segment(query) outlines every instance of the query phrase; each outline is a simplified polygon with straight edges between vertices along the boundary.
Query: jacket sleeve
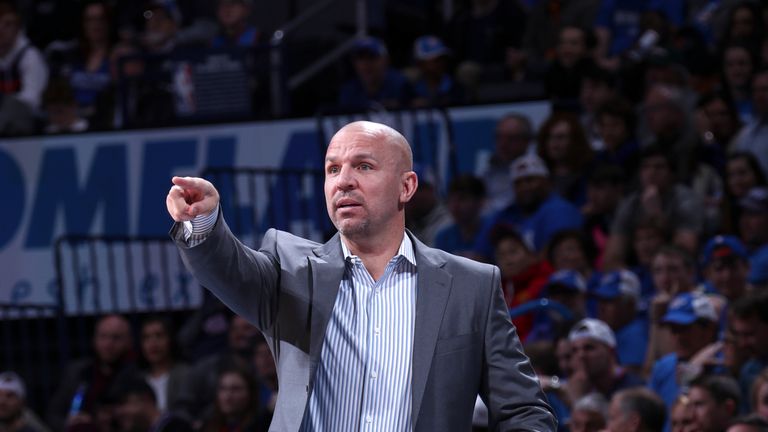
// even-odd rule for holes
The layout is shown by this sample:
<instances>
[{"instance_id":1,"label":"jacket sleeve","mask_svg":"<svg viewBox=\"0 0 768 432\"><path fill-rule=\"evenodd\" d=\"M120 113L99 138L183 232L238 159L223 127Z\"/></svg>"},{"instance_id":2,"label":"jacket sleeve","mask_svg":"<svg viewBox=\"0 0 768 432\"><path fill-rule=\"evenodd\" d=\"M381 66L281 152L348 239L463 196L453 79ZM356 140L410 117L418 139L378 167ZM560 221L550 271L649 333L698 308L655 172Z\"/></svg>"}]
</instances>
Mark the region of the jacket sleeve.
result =
<instances>
[{"instance_id":1,"label":"jacket sleeve","mask_svg":"<svg viewBox=\"0 0 768 432\"><path fill-rule=\"evenodd\" d=\"M481 395L489 409L489 431L538 431L547 432L557 430L556 421L529 360L523 352L521 344L503 299L498 268L493 266L492 284L488 304L488 315L484 338L485 346L484 351L485 359L482 376Z\"/></svg>"},{"instance_id":2,"label":"jacket sleeve","mask_svg":"<svg viewBox=\"0 0 768 432\"><path fill-rule=\"evenodd\" d=\"M242 244L231 232L220 213L214 228L203 242L192 247L188 245L184 237L184 230L181 223L176 223L171 230L170 234L179 249L183 261L188 270L195 276L201 285L208 289L237 314L247 319L263 331L270 327L275 318L280 280L280 267L276 251L278 231L271 229L265 234L260 251L256 251Z\"/></svg>"}]
</instances>

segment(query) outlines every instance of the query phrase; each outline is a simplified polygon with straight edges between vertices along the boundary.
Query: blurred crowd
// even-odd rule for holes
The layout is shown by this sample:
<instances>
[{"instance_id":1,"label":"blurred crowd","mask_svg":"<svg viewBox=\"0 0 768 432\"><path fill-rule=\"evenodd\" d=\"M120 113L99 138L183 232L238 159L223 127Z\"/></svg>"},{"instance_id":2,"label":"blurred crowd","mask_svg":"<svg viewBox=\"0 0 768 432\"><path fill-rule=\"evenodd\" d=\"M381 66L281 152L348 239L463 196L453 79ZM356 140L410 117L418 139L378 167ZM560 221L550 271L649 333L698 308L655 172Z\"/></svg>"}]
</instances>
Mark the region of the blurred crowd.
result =
<instances>
[{"instance_id":1,"label":"blurred crowd","mask_svg":"<svg viewBox=\"0 0 768 432\"><path fill-rule=\"evenodd\" d=\"M541 98L552 102L552 112L537 128L525 112L509 112L496 123L494 152L476 174L453 178L444 197L429 170L416 166L421 185L406 210L408 228L425 243L466 257L496 264L513 321L564 431L768 431L768 111L768 6L758 1L520 0L472 0L458 6L451 20L422 26L422 34L408 41L406 54L387 45L400 43L389 34L359 39L349 53L350 73L334 91L333 103L340 109L382 109ZM229 329L227 348L187 347L183 355L174 349L177 336L162 318L143 322L136 350L128 323L119 316L104 317L95 328L93 358L71 364L42 421L24 408L24 383L13 373L0 374L0 431L77 429L137 431L192 428L198 430L266 430L277 384L269 346L249 324L237 318L201 319L199 329ZM121 127L115 101L116 67L126 75L146 73L146 54L167 54L183 46L255 46L265 38L249 21L250 0L219 0L194 11L182 1L87 2L69 23L71 40L45 31L33 43L23 34L21 10L0 2L0 128L6 135L40 129L55 133ZM147 125L169 122L180 96L154 82L137 80L139 97L125 104L145 116ZM478 403L478 424L482 423L482 403ZM419 33L404 26L403 34Z\"/></svg>"}]
</instances>

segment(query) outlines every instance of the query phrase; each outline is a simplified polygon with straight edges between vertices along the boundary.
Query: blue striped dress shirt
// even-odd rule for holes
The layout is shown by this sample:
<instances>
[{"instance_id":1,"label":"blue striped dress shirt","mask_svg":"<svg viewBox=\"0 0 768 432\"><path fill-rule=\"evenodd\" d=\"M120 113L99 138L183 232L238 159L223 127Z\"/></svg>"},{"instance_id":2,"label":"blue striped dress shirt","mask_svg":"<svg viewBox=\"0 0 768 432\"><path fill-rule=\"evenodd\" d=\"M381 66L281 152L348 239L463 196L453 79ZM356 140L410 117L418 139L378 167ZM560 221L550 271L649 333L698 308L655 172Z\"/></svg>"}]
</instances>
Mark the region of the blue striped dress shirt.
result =
<instances>
[{"instance_id":1,"label":"blue striped dress shirt","mask_svg":"<svg viewBox=\"0 0 768 432\"><path fill-rule=\"evenodd\" d=\"M417 285L417 270L413 244L408 236L404 235L397 254L389 261L383 276L375 282L359 257L352 254L342 240L342 246L346 268L326 331L314 386L302 427L302 432L391 431L412 431L412 354ZM184 225L189 246L193 246L205 240L216 221L218 211L200 217Z\"/></svg>"}]
</instances>

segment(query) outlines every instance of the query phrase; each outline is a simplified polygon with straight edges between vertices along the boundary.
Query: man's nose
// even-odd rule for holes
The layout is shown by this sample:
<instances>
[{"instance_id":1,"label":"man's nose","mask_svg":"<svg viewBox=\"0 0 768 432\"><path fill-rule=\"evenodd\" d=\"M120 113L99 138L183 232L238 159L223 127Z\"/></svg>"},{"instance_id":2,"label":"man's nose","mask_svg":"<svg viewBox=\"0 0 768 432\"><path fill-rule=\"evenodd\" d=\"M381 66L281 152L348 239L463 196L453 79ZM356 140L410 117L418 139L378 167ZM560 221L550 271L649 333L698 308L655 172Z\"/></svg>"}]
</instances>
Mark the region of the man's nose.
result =
<instances>
[{"instance_id":1,"label":"man's nose","mask_svg":"<svg viewBox=\"0 0 768 432\"><path fill-rule=\"evenodd\" d=\"M356 182L354 174L354 170L350 167L345 167L341 168L337 177L337 187L341 190L347 190L351 189L355 187Z\"/></svg>"}]
</instances>

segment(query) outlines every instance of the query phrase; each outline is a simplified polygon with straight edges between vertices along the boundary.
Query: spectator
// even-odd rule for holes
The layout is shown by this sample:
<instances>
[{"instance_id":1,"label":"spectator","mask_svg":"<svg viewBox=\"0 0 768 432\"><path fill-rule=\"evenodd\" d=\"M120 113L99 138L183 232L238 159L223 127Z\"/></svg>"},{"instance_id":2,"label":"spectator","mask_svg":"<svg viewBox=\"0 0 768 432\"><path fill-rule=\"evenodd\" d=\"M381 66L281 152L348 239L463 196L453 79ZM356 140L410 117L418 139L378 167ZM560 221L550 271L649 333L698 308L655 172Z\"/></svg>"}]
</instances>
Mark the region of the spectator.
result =
<instances>
[{"instance_id":1,"label":"spectator","mask_svg":"<svg viewBox=\"0 0 768 432\"><path fill-rule=\"evenodd\" d=\"M89 121L78 114L78 105L71 87L68 81L61 79L52 79L49 83L43 95L43 106L47 116L47 124L45 127L45 132L50 134L63 133L76 133L85 131L89 129Z\"/></svg>"},{"instance_id":2,"label":"spectator","mask_svg":"<svg viewBox=\"0 0 768 432\"><path fill-rule=\"evenodd\" d=\"M669 410L670 426L670 432L692 432L692 428L694 425L694 419L693 408L687 395L680 395L675 401Z\"/></svg>"},{"instance_id":3,"label":"spectator","mask_svg":"<svg viewBox=\"0 0 768 432\"><path fill-rule=\"evenodd\" d=\"M447 207L452 217L453 223L444 227L435 234L435 247L454 254L471 257L473 243L482 225L481 213L486 197L486 191L484 183L480 178L470 175L463 175L452 180L449 188L447 200Z\"/></svg>"},{"instance_id":4,"label":"spectator","mask_svg":"<svg viewBox=\"0 0 768 432\"><path fill-rule=\"evenodd\" d=\"M768 421L756 414L750 414L750 415L739 417L732 421L726 432L768 432Z\"/></svg>"},{"instance_id":5,"label":"spectator","mask_svg":"<svg viewBox=\"0 0 768 432\"><path fill-rule=\"evenodd\" d=\"M26 134L33 133L35 125L34 118L36 111L40 108L42 95L48 80L48 69L41 54L30 42L21 30L21 18L13 2L4 0L0 5L0 136Z\"/></svg>"},{"instance_id":6,"label":"spectator","mask_svg":"<svg viewBox=\"0 0 768 432\"><path fill-rule=\"evenodd\" d=\"M257 339L254 351L254 364L256 372L257 383L259 388L259 399L264 410L264 414L267 418L265 424L269 425L277 402L278 384L277 370L273 355L265 338L261 337Z\"/></svg>"},{"instance_id":7,"label":"spectator","mask_svg":"<svg viewBox=\"0 0 768 432\"><path fill-rule=\"evenodd\" d=\"M124 380L136 373L130 326L126 319L119 315L108 315L97 321L93 341L94 357L71 362L62 374L62 379L48 406L48 424L56 431L64 430L65 424L88 423L94 421L93 415L96 407L109 393ZM79 405L79 412L73 416L70 412L73 404Z\"/></svg>"},{"instance_id":8,"label":"spectator","mask_svg":"<svg viewBox=\"0 0 768 432\"><path fill-rule=\"evenodd\" d=\"M79 115L89 119L94 117L98 110L104 109L103 103L113 97L104 93L112 90L111 82L110 61L114 38L112 10L106 2L96 1L85 3L80 13L81 21L80 35L76 40L53 43L45 50L54 75L67 80L72 88Z\"/></svg>"},{"instance_id":9,"label":"spectator","mask_svg":"<svg viewBox=\"0 0 768 432\"><path fill-rule=\"evenodd\" d=\"M191 395L195 399L191 401L185 411L193 415L197 415L212 405L219 375L224 370L231 367L253 367L253 349L259 334L257 329L242 317L235 315L231 318L228 330L228 344L227 349L213 352L199 360L192 368L191 377L188 381L187 395Z\"/></svg>"},{"instance_id":10,"label":"spectator","mask_svg":"<svg viewBox=\"0 0 768 432\"><path fill-rule=\"evenodd\" d=\"M698 430L705 432L720 432L725 431L732 420L738 415L740 396L738 384L734 379L726 376L705 375L698 378L691 383L689 394L690 403L693 407L694 423Z\"/></svg>"},{"instance_id":11,"label":"spectator","mask_svg":"<svg viewBox=\"0 0 768 432\"><path fill-rule=\"evenodd\" d=\"M740 209L739 230L741 234L741 238L751 255L753 260L760 255L768 252L768 187L756 187L751 189L740 201Z\"/></svg>"},{"instance_id":12,"label":"spectator","mask_svg":"<svg viewBox=\"0 0 768 432\"><path fill-rule=\"evenodd\" d=\"M641 283L641 296L643 304L640 305L640 309L646 311L653 297L656 293L656 289L653 277L653 262L656 254L670 239L665 226L662 222L655 218L646 218L639 220L632 234L632 246L633 260L634 266L630 268L638 277Z\"/></svg>"},{"instance_id":13,"label":"spectator","mask_svg":"<svg viewBox=\"0 0 768 432\"><path fill-rule=\"evenodd\" d=\"M539 130L537 152L547 165L554 191L575 205L582 206L586 200L586 175L587 169L593 158L592 152L583 129L577 118L571 114L559 113L554 113L546 120Z\"/></svg>"},{"instance_id":14,"label":"spectator","mask_svg":"<svg viewBox=\"0 0 768 432\"><path fill-rule=\"evenodd\" d=\"M608 414L608 403L603 395L599 393L590 393L575 401L568 426L571 432L599 432L605 428Z\"/></svg>"},{"instance_id":15,"label":"spectator","mask_svg":"<svg viewBox=\"0 0 768 432\"><path fill-rule=\"evenodd\" d=\"M575 322L587 316L587 307L586 300L587 286L582 276L574 270L560 270L550 275L541 296L549 300L549 305L560 305L565 307L565 311L555 308L547 308L535 314L533 328L525 342L543 340L552 340L568 331ZM560 356L564 355L561 350L562 348L559 344L557 348Z\"/></svg>"},{"instance_id":16,"label":"spectator","mask_svg":"<svg viewBox=\"0 0 768 432\"><path fill-rule=\"evenodd\" d=\"M592 293L598 300L597 318L603 321L610 326L616 336L616 350L619 364L624 367L636 373L641 373L645 358L648 338L648 321L638 316L638 307L641 297L641 288L639 279L631 272L627 270L620 270L608 273L603 276L599 285Z\"/></svg>"},{"instance_id":17,"label":"spectator","mask_svg":"<svg viewBox=\"0 0 768 432\"><path fill-rule=\"evenodd\" d=\"M154 390L147 382L141 379L132 379L124 382L116 391L115 421L119 432L142 432L146 431L159 432L193 432L192 426L185 420L173 414L165 413L158 408Z\"/></svg>"},{"instance_id":18,"label":"spectator","mask_svg":"<svg viewBox=\"0 0 768 432\"><path fill-rule=\"evenodd\" d=\"M698 101L695 113L697 120L697 128L702 141L703 160L715 168L721 176L725 174L726 153L733 145L742 125L735 107L730 98L722 92L711 92L700 97Z\"/></svg>"},{"instance_id":19,"label":"spectator","mask_svg":"<svg viewBox=\"0 0 768 432\"><path fill-rule=\"evenodd\" d=\"M181 362L179 350L174 338L175 334L169 320L157 316L144 319L141 329L141 357L140 362L141 370L147 382L155 392L155 399L158 410L162 413L179 410L183 408L185 401L191 399L190 395L184 394L184 390L190 377L190 371L186 364Z\"/></svg>"},{"instance_id":20,"label":"spectator","mask_svg":"<svg viewBox=\"0 0 768 432\"><path fill-rule=\"evenodd\" d=\"M534 155L528 155L517 158L513 163L512 171L513 185L515 192L515 203L502 210L492 214L477 239L475 245L475 252L482 256L487 257L491 256L488 233L497 224L509 224L515 227L522 236L524 240L536 250L541 250L549 241L554 234L562 229L579 228L582 224L582 217L577 208L554 193L551 189L548 169L542 160Z\"/></svg>"},{"instance_id":21,"label":"spectator","mask_svg":"<svg viewBox=\"0 0 768 432\"><path fill-rule=\"evenodd\" d=\"M373 108L378 106L389 108L408 107L412 96L412 91L408 82L404 75L389 66L389 58L387 48L381 40L371 37L356 40L351 56L355 74L355 78L343 84L340 91L338 104L341 109L354 110L361 110Z\"/></svg>"},{"instance_id":22,"label":"spectator","mask_svg":"<svg viewBox=\"0 0 768 432\"><path fill-rule=\"evenodd\" d=\"M765 126L768 119L768 69L761 69L754 74L752 80L752 98L754 115L752 121L743 128L736 142L736 149L749 152L755 155L759 162L763 173L768 173L768 127Z\"/></svg>"},{"instance_id":23,"label":"spectator","mask_svg":"<svg viewBox=\"0 0 768 432\"><path fill-rule=\"evenodd\" d=\"M667 407L671 408L683 389L687 388L697 371L686 368L686 363L699 351L715 340L717 333L717 313L711 301L704 295L697 293L682 293L673 299L666 314L660 320L661 324L668 327L672 334L674 351L660 358L653 366L649 380L649 387L664 400Z\"/></svg>"},{"instance_id":24,"label":"spectator","mask_svg":"<svg viewBox=\"0 0 768 432\"><path fill-rule=\"evenodd\" d=\"M581 86L579 94L579 99L582 111L580 120L592 149L596 151L603 150L605 145L604 140L600 133L598 114L598 110L612 100L618 97L618 87L616 77L610 72L598 67L592 67L585 70L581 82ZM634 135L634 128L628 130L629 135Z\"/></svg>"},{"instance_id":25,"label":"spectator","mask_svg":"<svg viewBox=\"0 0 768 432\"><path fill-rule=\"evenodd\" d=\"M586 203L581 207L581 212L585 220L583 230L589 241L595 248L594 267L598 270L602 270L604 265L604 255L609 239L611 226L617 209L625 190L626 178L623 173L625 168L613 165L599 164L588 174L587 183Z\"/></svg>"},{"instance_id":26,"label":"spectator","mask_svg":"<svg viewBox=\"0 0 768 432\"><path fill-rule=\"evenodd\" d=\"M232 368L221 371L216 389L215 404L212 415L204 421L201 432L219 432L223 430L250 432L266 431L268 427L259 404L257 384L251 373L245 369Z\"/></svg>"},{"instance_id":27,"label":"spectator","mask_svg":"<svg viewBox=\"0 0 768 432\"><path fill-rule=\"evenodd\" d=\"M596 110L595 117L597 129L603 146L595 155L595 161L620 166L624 171L625 178L631 179L635 177L640 149L639 144L634 135L636 124L635 114L631 106L625 99L615 98L607 101Z\"/></svg>"},{"instance_id":28,"label":"spectator","mask_svg":"<svg viewBox=\"0 0 768 432\"><path fill-rule=\"evenodd\" d=\"M750 389L749 400L751 403L752 412L768 422L768 369L763 369L756 377Z\"/></svg>"},{"instance_id":29,"label":"spectator","mask_svg":"<svg viewBox=\"0 0 768 432\"><path fill-rule=\"evenodd\" d=\"M552 271L551 266L545 261L539 260L535 251L531 250L521 236L512 228L500 224L491 231L492 242L495 252L495 260L501 270L502 288L507 306L511 308L538 298ZM532 317L525 315L513 320L520 338L524 341L532 325Z\"/></svg>"},{"instance_id":30,"label":"spectator","mask_svg":"<svg viewBox=\"0 0 768 432\"><path fill-rule=\"evenodd\" d=\"M600 283L601 273L594 271L592 263L595 258L595 247L583 233L581 230L562 230L554 235L547 248L547 258L556 271L563 270L573 270L580 274L582 278L586 281L587 290L590 290Z\"/></svg>"},{"instance_id":31,"label":"spectator","mask_svg":"<svg viewBox=\"0 0 768 432\"><path fill-rule=\"evenodd\" d=\"M0 373L0 429L4 432L49 432L48 430L32 411L26 407L26 388L22 379L16 373L9 371Z\"/></svg>"},{"instance_id":32,"label":"spectator","mask_svg":"<svg viewBox=\"0 0 768 432\"><path fill-rule=\"evenodd\" d=\"M739 234L738 224L740 217L740 208L739 203L741 199L745 197L752 188L762 186L768 186L765 173L763 172L757 159L752 153L740 151L737 151L730 154L727 159L725 177L725 194L721 206L722 221L721 226L724 232L732 234Z\"/></svg>"},{"instance_id":33,"label":"spectator","mask_svg":"<svg viewBox=\"0 0 768 432\"><path fill-rule=\"evenodd\" d=\"M256 46L260 42L262 35L256 26L249 22L253 4L253 0L218 0L217 9L216 13L220 29L218 34L211 42L212 48L235 47L240 47L247 48Z\"/></svg>"},{"instance_id":34,"label":"spectator","mask_svg":"<svg viewBox=\"0 0 768 432\"><path fill-rule=\"evenodd\" d=\"M748 46L743 43L732 43L724 49L722 56L722 68L723 88L726 93L735 106L741 123L750 123L753 117L753 105L751 97L751 84L753 73L759 64L755 54Z\"/></svg>"},{"instance_id":35,"label":"spectator","mask_svg":"<svg viewBox=\"0 0 768 432\"><path fill-rule=\"evenodd\" d=\"M590 392L594 391L598 392L608 399L617 392L624 389L643 385L643 379L617 365L615 352L616 344L615 336L608 325L599 320L587 318L575 324L569 335L573 351L574 370L566 385L572 400L576 400Z\"/></svg>"},{"instance_id":36,"label":"spectator","mask_svg":"<svg viewBox=\"0 0 768 432\"><path fill-rule=\"evenodd\" d=\"M556 55L548 67L545 78L547 94L555 107L573 107L577 106L582 84L582 77L587 70L595 67L592 52L595 46L594 35L587 29L569 25L565 25L559 29L559 34Z\"/></svg>"},{"instance_id":37,"label":"spectator","mask_svg":"<svg viewBox=\"0 0 768 432\"><path fill-rule=\"evenodd\" d=\"M142 45L146 53L156 55L167 55L173 52L177 48L178 42L177 37L182 19L181 12L177 4L174 0L150 0L147 4L147 8L143 14L145 19L144 26L144 30L141 36Z\"/></svg>"},{"instance_id":38,"label":"spectator","mask_svg":"<svg viewBox=\"0 0 768 432\"><path fill-rule=\"evenodd\" d=\"M749 256L746 249L739 239L734 236L716 236L710 239L703 249L702 263L706 280L714 289L717 293L725 297L727 301L732 302L739 298L745 293L747 286L747 277L749 270Z\"/></svg>"},{"instance_id":39,"label":"spectator","mask_svg":"<svg viewBox=\"0 0 768 432\"><path fill-rule=\"evenodd\" d=\"M701 200L687 187L674 182L674 167L671 157L663 147L652 146L642 150L639 167L640 188L621 202L611 229L611 233L606 252L606 266L613 269L627 265L627 251L628 233L633 233L637 222L645 218L657 218L672 231L674 242L692 252L697 250L698 237L704 226L703 208Z\"/></svg>"},{"instance_id":40,"label":"spectator","mask_svg":"<svg viewBox=\"0 0 768 432\"><path fill-rule=\"evenodd\" d=\"M763 20L762 11L759 3L748 0L741 0L732 5L730 9L726 24L726 27L722 41L722 45L726 45L733 42L743 42L756 49L758 48L765 35L765 25Z\"/></svg>"},{"instance_id":41,"label":"spectator","mask_svg":"<svg viewBox=\"0 0 768 432\"><path fill-rule=\"evenodd\" d=\"M644 388L632 388L617 392L611 400L606 431L611 432L660 432L664 430L667 416L664 402L655 394Z\"/></svg>"},{"instance_id":42,"label":"spectator","mask_svg":"<svg viewBox=\"0 0 768 432\"><path fill-rule=\"evenodd\" d=\"M423 242L429 246L434 245L436 233L451 223L451 215L438 197L436 179L430 168L416 163L414 169L419 179L418 187L412 199L407 203L405 212L406 220L406 227Z\"/></svg>"},{"instance_id":43,"label":"spectator","mask_svg":"<svg viewBox=\"0 0 768 432\"><path fill-rule=\"evenodd\" d=\"M765 342L768 338L768 295L764 292L752 292L737 300L730 306L728 320L729 330L734 336L737 350L747 358L739 373L739 383L744 403L742 411L748 411L750 399L746 396L750 394L751 387L756 378L768 365L768 346Z\"/></svg>"},{"instance_id":44,"label":"spectator","mask_svg":"<svg viewBox=\"0 0 768 432\"><path fill-rule=\"evenodd\" d=\"M512 165L514 160L528 153L533 149L532 142L534 137L531 122L527 116L517 113L508 113L497 122L495 132L495 145L494 152L490 158L488 167L481 175L485 182L488 196L488 209L492 211L501 210L514 203L514 189L509 186L513 183L512 176Z\"/></svg>"},{"instance_id":45,"label":"spectator","mask_svg":"<svg viewBox=\"0 0 768 432\"><path fill-rule=\"evenodd\" d=\"M413 105L417 107L427 106L429 107L454 105L462 102L464 97L462 87L454 80L449 71L449 61L450 51L440 38L431 35L418 38L414 43L413 56L419 71L419 78L413 83L414 95Z\"/></svg>"},{"instance_id":46,"label":"spectator","mask_svg":"<svg viewBox=\"0 0 768 432\"><path fill-rule=\"evenodd\" d=\"M554 348L552 341L546 340L542 340L531 343L526 343L524 347L526 354L529 358L549 403L553 410L558 421L557 432L567 432L570 413L569 407L566 401L566 396L563 392L561 380L562 372L559 370Z\"/></svg>"}]
</instances>

